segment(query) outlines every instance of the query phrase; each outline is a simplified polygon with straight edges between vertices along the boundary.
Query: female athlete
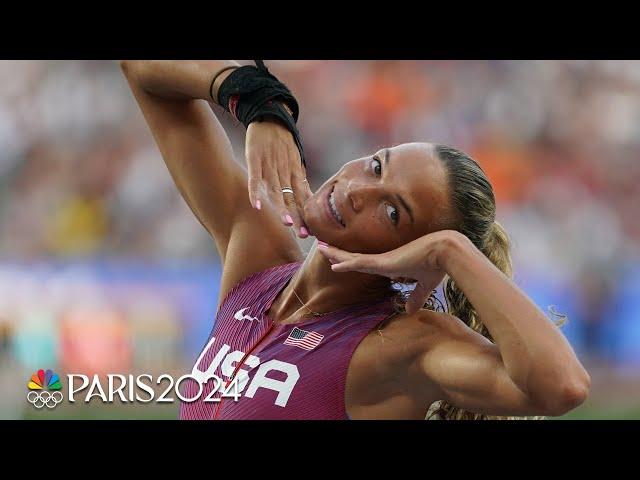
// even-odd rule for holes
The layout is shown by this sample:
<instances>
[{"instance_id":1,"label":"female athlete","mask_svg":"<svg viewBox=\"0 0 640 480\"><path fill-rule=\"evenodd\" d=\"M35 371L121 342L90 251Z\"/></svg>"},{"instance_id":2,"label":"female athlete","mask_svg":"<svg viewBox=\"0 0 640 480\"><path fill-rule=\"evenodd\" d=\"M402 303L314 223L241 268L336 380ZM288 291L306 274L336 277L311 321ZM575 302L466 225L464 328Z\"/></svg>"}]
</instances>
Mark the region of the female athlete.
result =
<instances>
[{"instance_id":1,"label":"female athlete","mask_svg":"<svg viewBox=\"0 0 640 480\"><path fill-rule=\"evenodd\" d=\"M580 405L588 395L590 378L557 326L512 282L508 237L495 219L496 207L493 189L477 162L459 150L439 144L415 143L391 146L345 164L315 192L310 191L292 133L276 121L256 121L248 125L246 137L247 170L235 161L228 137L208 104L237 63L229 61L122 61L121 66L179 191L215 242L223 265L218 312L214 328L191 372L198 380L184 382L185 397L205 389L197 401L181 403L181 419L422 419L433 416L448 419L559 416ZM219 386L205 380L214 374L228 384L235 381L239 396L208 402L203 397ZM431 292L444 280L447 312L433 307ZM296 239L311 235L318 239L305 257ZM397 289L398 281L415 287L409 295Z\"/></svg>"}]
</instances>

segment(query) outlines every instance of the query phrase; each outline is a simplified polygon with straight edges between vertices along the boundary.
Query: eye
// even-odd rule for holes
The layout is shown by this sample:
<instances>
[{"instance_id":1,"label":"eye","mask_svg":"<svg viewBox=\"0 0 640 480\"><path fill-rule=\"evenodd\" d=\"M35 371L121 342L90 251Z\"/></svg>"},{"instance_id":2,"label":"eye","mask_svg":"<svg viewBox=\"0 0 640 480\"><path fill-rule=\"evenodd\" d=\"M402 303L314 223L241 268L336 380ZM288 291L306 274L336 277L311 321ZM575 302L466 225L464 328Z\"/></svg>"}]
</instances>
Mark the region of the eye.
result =
<instances>
[{"instance_id":1,"label":"eye","mask_svg":"<svg viewBox=\"0 0 640 480\"><path fill-rule=\"evenodd\" d=\"M386 211L389 216L394 224L398 224L398 220L399 214L397 209L391 205L386 205Z\"/></svg>"},{"instance_id":2,"label":"eye","mask_svg":"<svg viewBox=\"0 0 640 480\"><path fill-rule=\"evenodd\" d=\"M381 174L381 163L378 159L374 158L373 158L371 162L372 169L373 169L376 175L380 176Z\"/></svg>"}]
</instances>

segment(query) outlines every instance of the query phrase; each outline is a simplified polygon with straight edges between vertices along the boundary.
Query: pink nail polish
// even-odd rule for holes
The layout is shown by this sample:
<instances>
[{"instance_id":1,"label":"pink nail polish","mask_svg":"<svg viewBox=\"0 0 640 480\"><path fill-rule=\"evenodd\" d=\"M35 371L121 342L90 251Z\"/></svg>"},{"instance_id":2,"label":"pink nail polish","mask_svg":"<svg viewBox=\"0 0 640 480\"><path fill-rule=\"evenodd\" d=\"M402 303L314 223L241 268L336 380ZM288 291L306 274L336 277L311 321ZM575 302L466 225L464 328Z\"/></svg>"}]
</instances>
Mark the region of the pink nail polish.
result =
<instances>
[{"instance_id":1,"label":"pink nail polish","mask_svg":"<svg viewBox=\"0 0 640 480\"><path fill-rule=\"evenodd\" d=\"M256 202L256 208L259 210L261 210L261 202L262 201L258 200Z\"/></svg>"},{"instance_id":2,"label":"pink nail polish","mask_svg":"<svg viewBox=\"0 0 640 480\"><path fill-rule=\"evenodd\" d=\"M319 247L320 246L327 247L328 245L327 243L320 240L318 240Z\"/></svg>"},{"instance_id":3,"label":"pink nail polish","mask_svg":"<svg viewBox=\"0 0 640 480\"><path fill-rule=\"evenodd\" d=\"M306 228L303 225L300 229L300 231L301 235L308 236L308 232Z\"/></svg>"},{"instance_id":4,"label":"pink nail polish","mask_svg":"<svg viewBox=\"0 0 640 480\"><path fill-rule=\"evenodd\" d=\"M289 215L285 215L285 221L288 225L292 225L293 224L293 220L291 216Z\"/></svg>"}]
</instances>

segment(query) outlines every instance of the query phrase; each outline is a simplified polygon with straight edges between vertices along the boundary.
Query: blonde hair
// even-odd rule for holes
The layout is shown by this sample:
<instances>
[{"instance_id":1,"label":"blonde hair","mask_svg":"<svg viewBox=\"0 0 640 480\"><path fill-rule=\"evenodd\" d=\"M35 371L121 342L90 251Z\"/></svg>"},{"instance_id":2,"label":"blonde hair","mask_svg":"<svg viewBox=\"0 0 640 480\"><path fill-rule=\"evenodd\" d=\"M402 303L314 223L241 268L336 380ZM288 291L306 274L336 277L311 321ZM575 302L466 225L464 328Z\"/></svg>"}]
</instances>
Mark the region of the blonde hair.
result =
<instances>
[{"instance_id":1,"label":"blonde hair","mask_svg":"<svg viewBox=\"0 0 640 480\"><path fill-rule=\"evenodd\" d=\"M452 278L447 277L445 281L444 293L449 313L464 321L471 329L481 334L493 342L490 332L482 322L474 308L468 299L458 287ZM510 240L505 230L499 223L494 221L491 225L485 243L481 249L482 253L497 267L506 275L511 278L513 273L510 251ZM478 414L458 408L443 401L433 404L426 418L437 417L443 419L470 420L497 419L514 419L518 417L501 417Z\"/></svg>"},{"instance_id":2,"label":"blonde hair","mask_svg":"<svg viewBox=\"0 0 640 480\"><path fill-rule=\"evenodd\" d=\"M447 170L450 192L455 218L454 224L448 227L465 235L498 269L511 278L513 273L512 261L510 251L510 242L507 232L495 219L496 209L495 198L492 187L480 165L468 155L461 151L444 145L435 145L435 151ZM460 319L470 328L484 336L493 342L491 334L482 322L471 303L452 278L447 276L444 281L444 296L448 313ZM507 417L491 416L469 412L443 401L439 401L430 406L426 419L482 420L487 419L519 419L524 417ZM437 298L434 292L425 304L424 308L437 311L444 311L444 307ZM394 315L404 312L404 305L409 293L400 291L396 296L396 305ZM538 419L543 417L526 417Z\"/></svg>"}]
</instances>

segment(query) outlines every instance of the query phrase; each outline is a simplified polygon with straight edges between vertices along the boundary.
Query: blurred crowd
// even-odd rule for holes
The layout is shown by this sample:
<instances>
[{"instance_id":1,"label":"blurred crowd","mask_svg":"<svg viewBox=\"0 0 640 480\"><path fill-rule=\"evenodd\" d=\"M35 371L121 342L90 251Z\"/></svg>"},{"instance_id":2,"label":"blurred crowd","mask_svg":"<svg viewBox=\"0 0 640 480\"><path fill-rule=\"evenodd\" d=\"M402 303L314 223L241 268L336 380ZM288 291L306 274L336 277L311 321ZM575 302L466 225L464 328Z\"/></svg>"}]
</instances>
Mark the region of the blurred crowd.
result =
<instances>
[{"instance_id":1,"label":"blurred crowd","mask_svg":"<svg viewBox=\"0 0 640 480\"><path fill-rule=\"evenodd\" d=\"M639 274L640 248L640 61L270 61L267 66L293 90L301 106L299 125L308 159L310 186L317 187L345 162L374 152L381 147L412 141L446 143L466 151L479 161L495 187L499 218L512 236L517 282L567 293L557 303L558 310L569 309L582 349L594 358L612 359L607 327L616 311L633 299L635 290L620 299L620 290ZM113 258L157 262L170 260L217 262L214 245L178 194L116 61L0 61L0 262ZM228 130L238 162L243 163L244 130L217 106L213 109Z\"/></svg>"}]
</instances>

